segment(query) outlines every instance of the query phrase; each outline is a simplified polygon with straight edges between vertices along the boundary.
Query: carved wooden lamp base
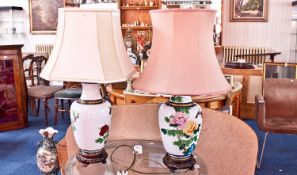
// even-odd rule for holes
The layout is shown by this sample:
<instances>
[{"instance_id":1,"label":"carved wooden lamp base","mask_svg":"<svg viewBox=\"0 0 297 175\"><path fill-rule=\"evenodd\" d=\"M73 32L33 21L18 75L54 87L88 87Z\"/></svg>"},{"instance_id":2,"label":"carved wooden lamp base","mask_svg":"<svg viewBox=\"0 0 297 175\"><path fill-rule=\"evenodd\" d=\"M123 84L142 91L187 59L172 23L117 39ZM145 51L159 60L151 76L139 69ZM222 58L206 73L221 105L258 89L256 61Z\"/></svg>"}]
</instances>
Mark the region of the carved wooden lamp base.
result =
<instances>
[{"instance_id":1,"label":"carved wooden lamp base","mask_svg":"<svg viewBox=\"0 0 297 175\"><path fill-rule=\"evenodd\" d=\"M166 154L163 159L163 163L167 166L170 171L173 172L178 169L187 169L194 170L194 165L195 167L196 161L192 154L191 156L185 159L186 158L177 158L172 156L167 153Z\"/></svg>"},{"instance_id":2,"label":"carved wooden lamp base","mask_svg":"<svg viewBox=\"0 0 297 175\"><path fill-rule=\"evenodd\" d=\"M100 163L100 162L104 164L106 163L106 159L108 156L107 152L103 149L98 151L94 151L84 150L80 149L78 153L76 155L77 160L82 163L85 167L89 165L89 164Z\"/></svg>"}]
</instances>

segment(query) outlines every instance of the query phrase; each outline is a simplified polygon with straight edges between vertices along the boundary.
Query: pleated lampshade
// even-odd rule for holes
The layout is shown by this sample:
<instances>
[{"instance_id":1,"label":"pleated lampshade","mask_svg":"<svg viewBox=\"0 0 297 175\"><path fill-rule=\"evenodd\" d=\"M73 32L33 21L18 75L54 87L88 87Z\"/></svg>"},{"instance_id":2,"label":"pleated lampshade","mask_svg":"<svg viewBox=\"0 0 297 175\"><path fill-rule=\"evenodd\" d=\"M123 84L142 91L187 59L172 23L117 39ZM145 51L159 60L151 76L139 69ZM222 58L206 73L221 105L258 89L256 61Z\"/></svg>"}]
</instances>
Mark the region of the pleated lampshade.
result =
<instances>
[{"instance_id":1,"label":"pleated lampshade","mask_svg":"<svg viewBox=\"0 0 297 175\"><path fill-rule=\"evenodd\" d=\"M121 31L120 18L119 10L95 9L66 8L62 9L59 9L59 20L56 39L52 53L48 61L41 74L42 77L48 80L61 81L100 83L109 83L125 81L130 76L134 69L126 52Z\"/></svg>"},{"instance_id":2,"label":"pleated lampshade","mask_svg":"<svg viewBox=\"0 0 297 175\"><path fill-rule=\"evenodd\" d=\"M213 30L216 11L207 9L172 9L168 10L156 10L150 11L153 27L153 36L151 53L144 70L140 77L134 81L133 88L139 90L159 94L182 95L207 95L225 92L231 89L223 74L216 58L213 39Z\"/></svg>"}]
</instances>

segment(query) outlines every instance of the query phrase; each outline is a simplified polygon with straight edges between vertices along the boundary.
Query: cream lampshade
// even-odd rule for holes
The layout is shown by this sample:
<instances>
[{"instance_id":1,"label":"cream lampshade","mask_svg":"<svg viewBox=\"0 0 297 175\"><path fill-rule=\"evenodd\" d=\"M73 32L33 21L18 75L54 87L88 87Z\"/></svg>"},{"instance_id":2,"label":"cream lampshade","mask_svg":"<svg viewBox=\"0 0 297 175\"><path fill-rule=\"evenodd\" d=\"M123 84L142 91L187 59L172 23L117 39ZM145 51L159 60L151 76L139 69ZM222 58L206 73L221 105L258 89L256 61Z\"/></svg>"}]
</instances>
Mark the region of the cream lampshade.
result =
<instances>
[{"instance_id":1,"label":"cream lampshade","mask_svg":"<svg viewBox=\"0 0 297 175\"><path fill-rule=\"evenodd\" d=\"M59 20L56 41L51 55L40 76L48 80L59 81L85 82L94 83L109 83L126 81L134 69L129 60L123 41L120 23L120 15L118 10L103 10L72 8L59 9Z\"/></svg>"},{"instance_id":2,"label":"cream lampshade","mask_svg":"<svg viewBox=\"0 0 297 175\"><path fill-rule=\"evenodd\" d=\"M165 165L173 171L176 169L193 169L195 164L195 160L192 155L198 141L202 125L202 114L200 106L192 102L190 95L205 95L225 92L231 89L222 72L216 58L213 40L213 29L216 11L207 9L172 9L170 10L156 10L150 11L153 27L153 37L151 53L145 68L143 72L140 76L133 84L133 88L139 90L153 93L175 95L170 98L169 102L161 105L159 111L159 123L161 135L164 147L167 152L163 160Z\"/></svg>"},{"instance_id":3,"label":"cream lampshade","mask_svg":"<svg viewBox=\"0 0 297 175\"><path fill-rule=\"evenodd\" d=\"M71 122L76 142L80 150L76 157L81 162L86 165L91 163L106 162L107 153L104 150L104 145L107 141L111 120L111 104L100 96L99 83L109 83L125 81L132 73L134 69L126 52L123 41L120 23L120 15L118 10L109 10L70 8L64 9L59 9L59 18L57 35L53 50L51 55L41 74L44 79L55 81L63 81L82 82L82 94L79 100L74 102L71 106Z\"/></svg>"}]
</instances>

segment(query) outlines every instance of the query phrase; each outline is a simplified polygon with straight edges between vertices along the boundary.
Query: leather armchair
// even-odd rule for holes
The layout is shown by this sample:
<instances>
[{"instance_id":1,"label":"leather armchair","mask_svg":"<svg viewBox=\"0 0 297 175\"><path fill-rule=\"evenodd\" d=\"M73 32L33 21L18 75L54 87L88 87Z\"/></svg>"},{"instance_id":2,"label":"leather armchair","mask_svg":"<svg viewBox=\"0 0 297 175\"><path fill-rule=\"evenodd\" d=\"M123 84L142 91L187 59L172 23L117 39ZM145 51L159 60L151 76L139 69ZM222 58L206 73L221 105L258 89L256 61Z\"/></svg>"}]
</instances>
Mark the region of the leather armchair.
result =
<instances>
[{"instance_id":1,"label":"leather armchair","mask_svg":"<svg viewBox=\"0 0 297 175\"><path fill-rule=\"evenodd\" d=\"M267 134L271 132L276 133L297 134L297 80L293 79L266 79L264 81L263 92L263 96L259 95L255 96L255 101L256 105L255 114L259 128L267 133L265 135L261 153L260 158L257 164L257 168L260 168L261 163L265 146Z\"/></svg>"}]
</instances>

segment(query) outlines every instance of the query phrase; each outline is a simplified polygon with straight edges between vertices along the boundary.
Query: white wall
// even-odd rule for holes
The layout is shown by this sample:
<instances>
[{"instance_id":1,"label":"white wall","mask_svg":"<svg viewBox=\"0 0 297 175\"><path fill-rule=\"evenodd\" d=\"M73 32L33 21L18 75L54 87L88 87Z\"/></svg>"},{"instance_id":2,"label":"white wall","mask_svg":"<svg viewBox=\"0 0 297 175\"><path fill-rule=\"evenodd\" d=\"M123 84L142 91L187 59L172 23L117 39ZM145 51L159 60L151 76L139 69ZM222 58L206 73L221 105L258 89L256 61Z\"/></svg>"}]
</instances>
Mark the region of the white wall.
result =
<instances>
[{"instance_id":1,"label":"white wall","mask_svg":"<svg viewBox=\"0 0 297 175\"><path fill-rule=\"evenodd\" d=\"M24 21L23 26L24 26L22 30L23 30L24 34L20 35L16 36L18 35L12 36L14 37L14 41L11 40L3 36L0 36L1 44L11 44L11 42L22 44L24 44L23 51L26 52L30 52L35 51L35 45L38 44L53 44L55 39L55 35L31 35L30 32L29 12L29 0L0 0L0 6L11 6L11 5L23 7L24 11L23 12L23 18L22 18Z\"/></svg>"},{"instance_id":2,"label":"white wall","mask_svg":"<svg viewBox=\"0 0 297 175\"><path fill-rule=\"evenodd\" d=\"M281 55L276 57L276 61L291 61L291 62L295 61L294 57L289 60L290 50L290 38L294 36L290 34L291 20L292 9L291 4L292 0L269 0L269 11L268 22L230 22L230 10L230 0L224 0L224 4L223 35L223 45L229 45L255 47L264 47L276 50L276 51L280 51L283 53Z\"/></svg>"},{"instance_id":3,"label":"white wall","mask_svg":"<svg viewBox=\"0 0 297 175\"><path fill-rule=\"evenodd\" d=\"M277 60L284 61L289 61L290 49L290 38L295 36L290 34L291 19L292 9L291 4L292 0L269 0L269 11L268 22L230 22L229 14L230 0L224 0L223 13L224 18L223 21L223 45L232 45L254 47L265 47L273 49L283 53L277 57ZM30 35L29 8L29 0L0 0L0 6L12 6L10 5L20 6L24 8L24 29L24 34L15 38L19 41L23 42L24 46L23 51L35 51L35 44L53 44L55 39L55 35ZM5 38L0 36L1 44L10 44L4 42L10 42L10 40L5 40ZM291 61L294 61L292 57Z\"/></svg>"}]
</instances>

